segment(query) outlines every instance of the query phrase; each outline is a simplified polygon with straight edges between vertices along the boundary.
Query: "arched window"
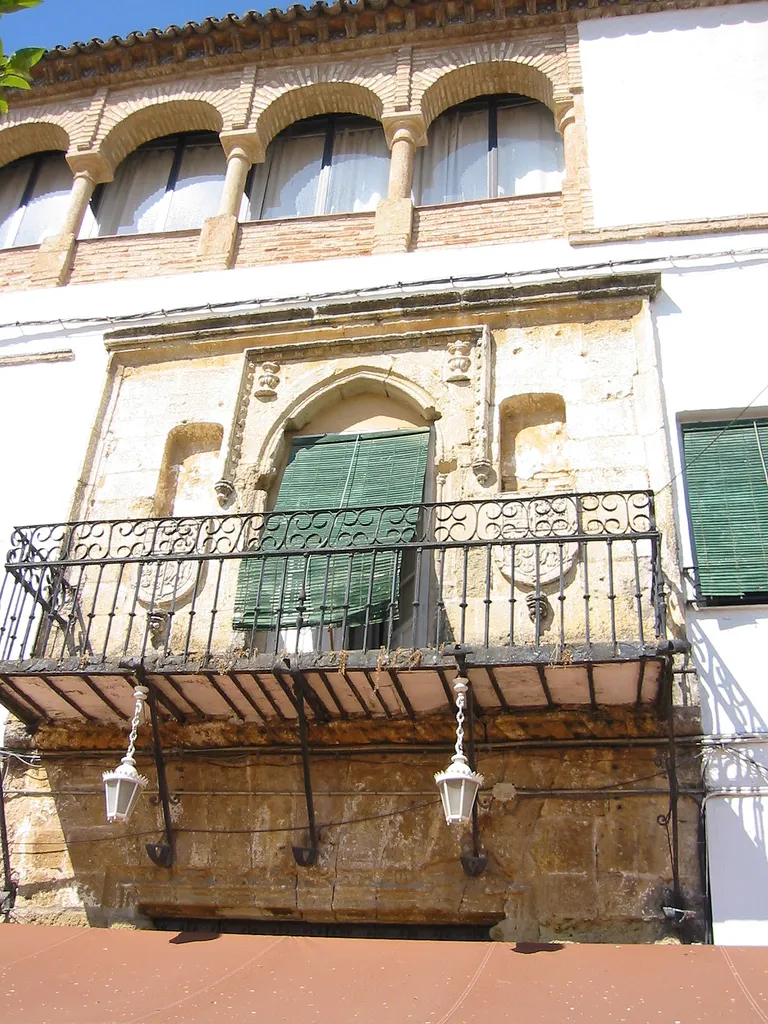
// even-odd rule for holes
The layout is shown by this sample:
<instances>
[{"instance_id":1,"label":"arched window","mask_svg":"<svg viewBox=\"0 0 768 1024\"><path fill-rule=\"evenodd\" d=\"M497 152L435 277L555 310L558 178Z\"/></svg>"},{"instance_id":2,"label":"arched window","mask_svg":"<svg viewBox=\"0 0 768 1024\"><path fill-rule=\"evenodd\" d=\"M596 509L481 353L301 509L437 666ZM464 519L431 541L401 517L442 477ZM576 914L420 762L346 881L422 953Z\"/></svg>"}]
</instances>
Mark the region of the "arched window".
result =
<instances>
[{"instance_id":1,"label":"arched window","mask_svg":"<svg viewBox=\"0 0 768 1024\"><path fill-rule=\"evenodd\" d=\"M279 134L268 147L265 163L254 166L248 190L245 220L273 219L374 210L380 199L386 196L389 168L389 152L380 122L365 117L333 115L307 119L294 124Z\"/></svg>"},{"instance_id":2,"label":"arched window","mask_svg":"<svg viewBox=\"0 0 768 1024\"><path fill-rule=\"evenodd\" d=\"M117 170L114 181L96 191L90 215L85 218L81 237L88 237L157 232L199 228L205 219L215 215L218 211L226 169L226 159L217 134L213 132L196 132L158 138L141 146L122 161Z\"/></svg>"},{"instance_id":3,"label":"arched window","mask_svg":"<svg viewBox=\"0 0 768 1024\"><path fill-rule=\"evenodd\" d=\"M38 244L45 238L56 233L65 215L72 185L72 173L62 152L44 152L22 158L0 169L0 248L6 248Z\"/></svg>"},{"instance_id":4,"label":"arched window","mask_svg":"<svg viewBox=\"0 0 768 1024\"><path fill-rule=\"evenodd\" d=\"M418 151L414 182L414 197L418 206L561 191L564 164L562 137L556 131L552 114L543 104L522 95L482 97L451 108L437 117L430 127L427 147Z\"/></svg>"}]
</instances>

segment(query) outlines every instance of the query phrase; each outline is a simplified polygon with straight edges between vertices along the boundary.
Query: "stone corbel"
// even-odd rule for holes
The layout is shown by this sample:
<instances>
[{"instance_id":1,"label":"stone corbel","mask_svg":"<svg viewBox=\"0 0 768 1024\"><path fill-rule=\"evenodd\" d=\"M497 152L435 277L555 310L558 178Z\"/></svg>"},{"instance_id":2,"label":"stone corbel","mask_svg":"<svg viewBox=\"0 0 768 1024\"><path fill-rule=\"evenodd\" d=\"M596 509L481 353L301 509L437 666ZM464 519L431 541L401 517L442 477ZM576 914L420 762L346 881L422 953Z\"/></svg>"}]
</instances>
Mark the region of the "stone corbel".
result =
<instances>
[{"instance_id":1,"label":"stone corbel","mask_svg":"<svg viewBox=\"0 0 768 1024\"><path fill-rule=\"evenodd\" d=\"M488 325L484 325L478 346L477 364L475 434L472 468L478 482L484 487L489 486L495 478L492 461L492 434L493 342L493 337Z\"/></svg>"}]
</instances>

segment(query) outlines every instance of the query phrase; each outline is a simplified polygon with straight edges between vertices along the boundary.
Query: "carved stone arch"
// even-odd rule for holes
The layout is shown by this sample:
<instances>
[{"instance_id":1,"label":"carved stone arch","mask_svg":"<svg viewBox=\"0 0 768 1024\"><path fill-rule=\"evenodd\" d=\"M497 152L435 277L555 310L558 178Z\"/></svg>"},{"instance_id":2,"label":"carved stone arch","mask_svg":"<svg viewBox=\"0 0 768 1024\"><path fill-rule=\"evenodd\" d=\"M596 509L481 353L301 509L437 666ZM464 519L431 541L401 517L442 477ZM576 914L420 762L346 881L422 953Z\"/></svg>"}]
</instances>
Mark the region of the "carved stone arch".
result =
<instances>
[{"instance_id":1,"label":"carved stone arch","mask_svg":"<svg viewBox=\"0 0 768 1024\"><path fill-rule=\"evenodd\" d=\"M424 89L419 101L419 106L427 126L441 113L451 107L477 96L504 93L521 94L539 101L549 108L557 120L565 96L555 80L533 63L525 60L499 57L476 63L467 62L444 71Z\"/></svg>"},{"instance_id":2,"label":"carved stone arch","mask_svg":"<svg viewBox=\"0 0 768 1024\"><path fill-rule=\"evenodd\" d=\"M274 98L256 114L254 127L265 149L275 136L283 129L295 122L313 116L332 113L348 113L357 114L381 121L383 109L383 102L380 96L369 88L353 82L316 82L315 83L289 87Z\"/></svg>"},{"instance_id":3,"label":"carved stone arch","mask_svg":"<svg viewBox=\"0 0 768 1024\"><path fill-rule=\"evenodd\" d=\"M259 474L271 479L284 454L283 446L286 442L286 434L299 430L327 405L334 401L342 390L348 393L352 388L356 392L379 391L409 407L427 422L435 426L435 460L437 464L443 460L445 444L443 434L438 424L441 415L437 410L435 397L419 384L385 367L370 365L358 366L336 374L330 379L325 375L304 386L300 392L288 402L281 415L272 425L264 437L255 462Z\"/></svg>"},{"instance_id":4,"label":"carved stone arch","mask_svg":"<svg viewBox=\"0 0 768 1024\"><path fill-rule=\"evenodd\" d=\"M170 98L155 96L143 100L140 105L130 105L110 128L109 121L115 119L105 117L102 127L108 129L97 142L97 147L105 159L115 168L131 152L144 143L156 138L181 132L209 130L220 133L224 123L221 111L212 102L197 98Z\"/></svg>"},{"instance_id":5,"label":"carved stone arch","mask_svg":"<svg viewBox=\"0 0 768 1024\"><path fill-rule=\"evenodd\" d=\"M0 128L0 167L20 158L34 153L54 150L67 151L70 146L70 138L68 132L62 125L47 121L37 121L25 123L5 125Z\"/></svg>"}]
</instances>

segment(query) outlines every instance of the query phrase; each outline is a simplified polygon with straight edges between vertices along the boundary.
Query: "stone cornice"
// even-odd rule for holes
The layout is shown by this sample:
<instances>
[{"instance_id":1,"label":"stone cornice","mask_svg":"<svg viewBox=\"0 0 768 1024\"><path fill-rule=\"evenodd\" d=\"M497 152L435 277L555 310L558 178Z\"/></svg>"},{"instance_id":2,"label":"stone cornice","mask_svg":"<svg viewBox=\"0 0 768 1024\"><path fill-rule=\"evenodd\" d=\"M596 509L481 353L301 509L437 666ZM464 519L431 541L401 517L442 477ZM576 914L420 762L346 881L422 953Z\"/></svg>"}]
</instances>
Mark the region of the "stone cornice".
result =
<instances>
[{"instance_id":1,"label":"stone cornice","mask_svg":"<svg viewBox=\"0 0 768 1024\"><path fill-rule=\"evenodd\" d=\"M460 0L361 0L357 4L342 0L334 4L317 3L308 8L295 5L282 12L274 9L262 14L251 12L239 18L231 15L144 33L135 32L123 39L113 37L105 42L99 39L50 50L33 70L33 94L16 94L13 105L22 106L51 95L59 96L107 85L120 86L136 81L228 69L254 63L265 66L404 45L448 44L490 36L498 38L533 30L544 30L588 19L713 5L706 0L621 0Z\"/></svg>"},{"instance_id":2,"label":"stone cornice","mask_svg":"<svg viewBox=\"0 0 768 1024\"><path fill-rule=\"evenodd\" d=\"M459 335L478 336L483 324L431 329L403 329L404 321L440 316L504 314L549 308L552 304L579 304L587 301L622 302L655 297L661 285L658 272L629 272L518 284L478 283L459 290L430 291L393 296L369 297L296 305L284 305L227 314L217 313L203 319L184 319L153 325L119 329L105 333L105 347L122 361L147 358L172 359L191 355L194 351L209 352L222 347L232 350L255 350L262 356L279 352L282 358L296 358L308 344L322 349L336 344L346 347L368 344L364 336L334 338L329 343L309 337L304 342L274 343L261 348L258 337L348 327L353 324L393 324L387 333L375 332L369 341L381 344L404 336L411 343L445 339Z\"/></svg>"}]
</instances>

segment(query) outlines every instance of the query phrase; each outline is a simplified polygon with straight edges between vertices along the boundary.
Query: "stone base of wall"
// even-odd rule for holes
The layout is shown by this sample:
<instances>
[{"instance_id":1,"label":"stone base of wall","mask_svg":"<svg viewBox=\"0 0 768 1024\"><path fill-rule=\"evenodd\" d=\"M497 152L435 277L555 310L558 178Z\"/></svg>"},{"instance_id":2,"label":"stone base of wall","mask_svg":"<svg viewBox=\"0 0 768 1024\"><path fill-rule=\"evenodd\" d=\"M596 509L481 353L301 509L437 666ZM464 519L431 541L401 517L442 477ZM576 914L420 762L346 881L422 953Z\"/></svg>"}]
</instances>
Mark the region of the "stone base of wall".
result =
<instances>
[{"instance_id":1,"label":"stone base of wall","mask_svg":"<svg viewBox=\"0 0 768 1024\"><path fill-rule=\"evenodd\" d=\"M672 874L666 828L658 822L670 809L660 727L658 744L647 746L536 746L478 751L479 769L486 775L479 815L481 847L488 859L487 870L475 879L465 876L458 857L471 851L471 835L445 825L432 778L449 761L449 751L434 753L423 747L377 754L375 746L341 754L330 749L312 754L312 779L320 838L318 861L310 868L297 867L290 847L307 843L306 812L300 758L294 754L249 750L170 753L168 767L177 858L172 870L156 867L145 854L144 843L161 839L162 817L152 793L156 783L145 734L140 737L139 767L151 780L128 826L106 824L101 774L119 759L84 750L81 757L43 755L44 773L12 763L6 783L6 810L10 833L12 867L20 886L13 919L61 924L147 926L154 917L239 918L278 921L447 924L481 924L506 941L568 940L648 943L674 933L661 910L671 902ZM697 852L699 814L695 800L680 798L680 870L685 904L699 913L691 935L701 935L702 905ZM682 789L700 785L690 747L680 756ZM601 715L603 735L627 738L626 722L614 727Z\"/></svg>"}]
</instances>

